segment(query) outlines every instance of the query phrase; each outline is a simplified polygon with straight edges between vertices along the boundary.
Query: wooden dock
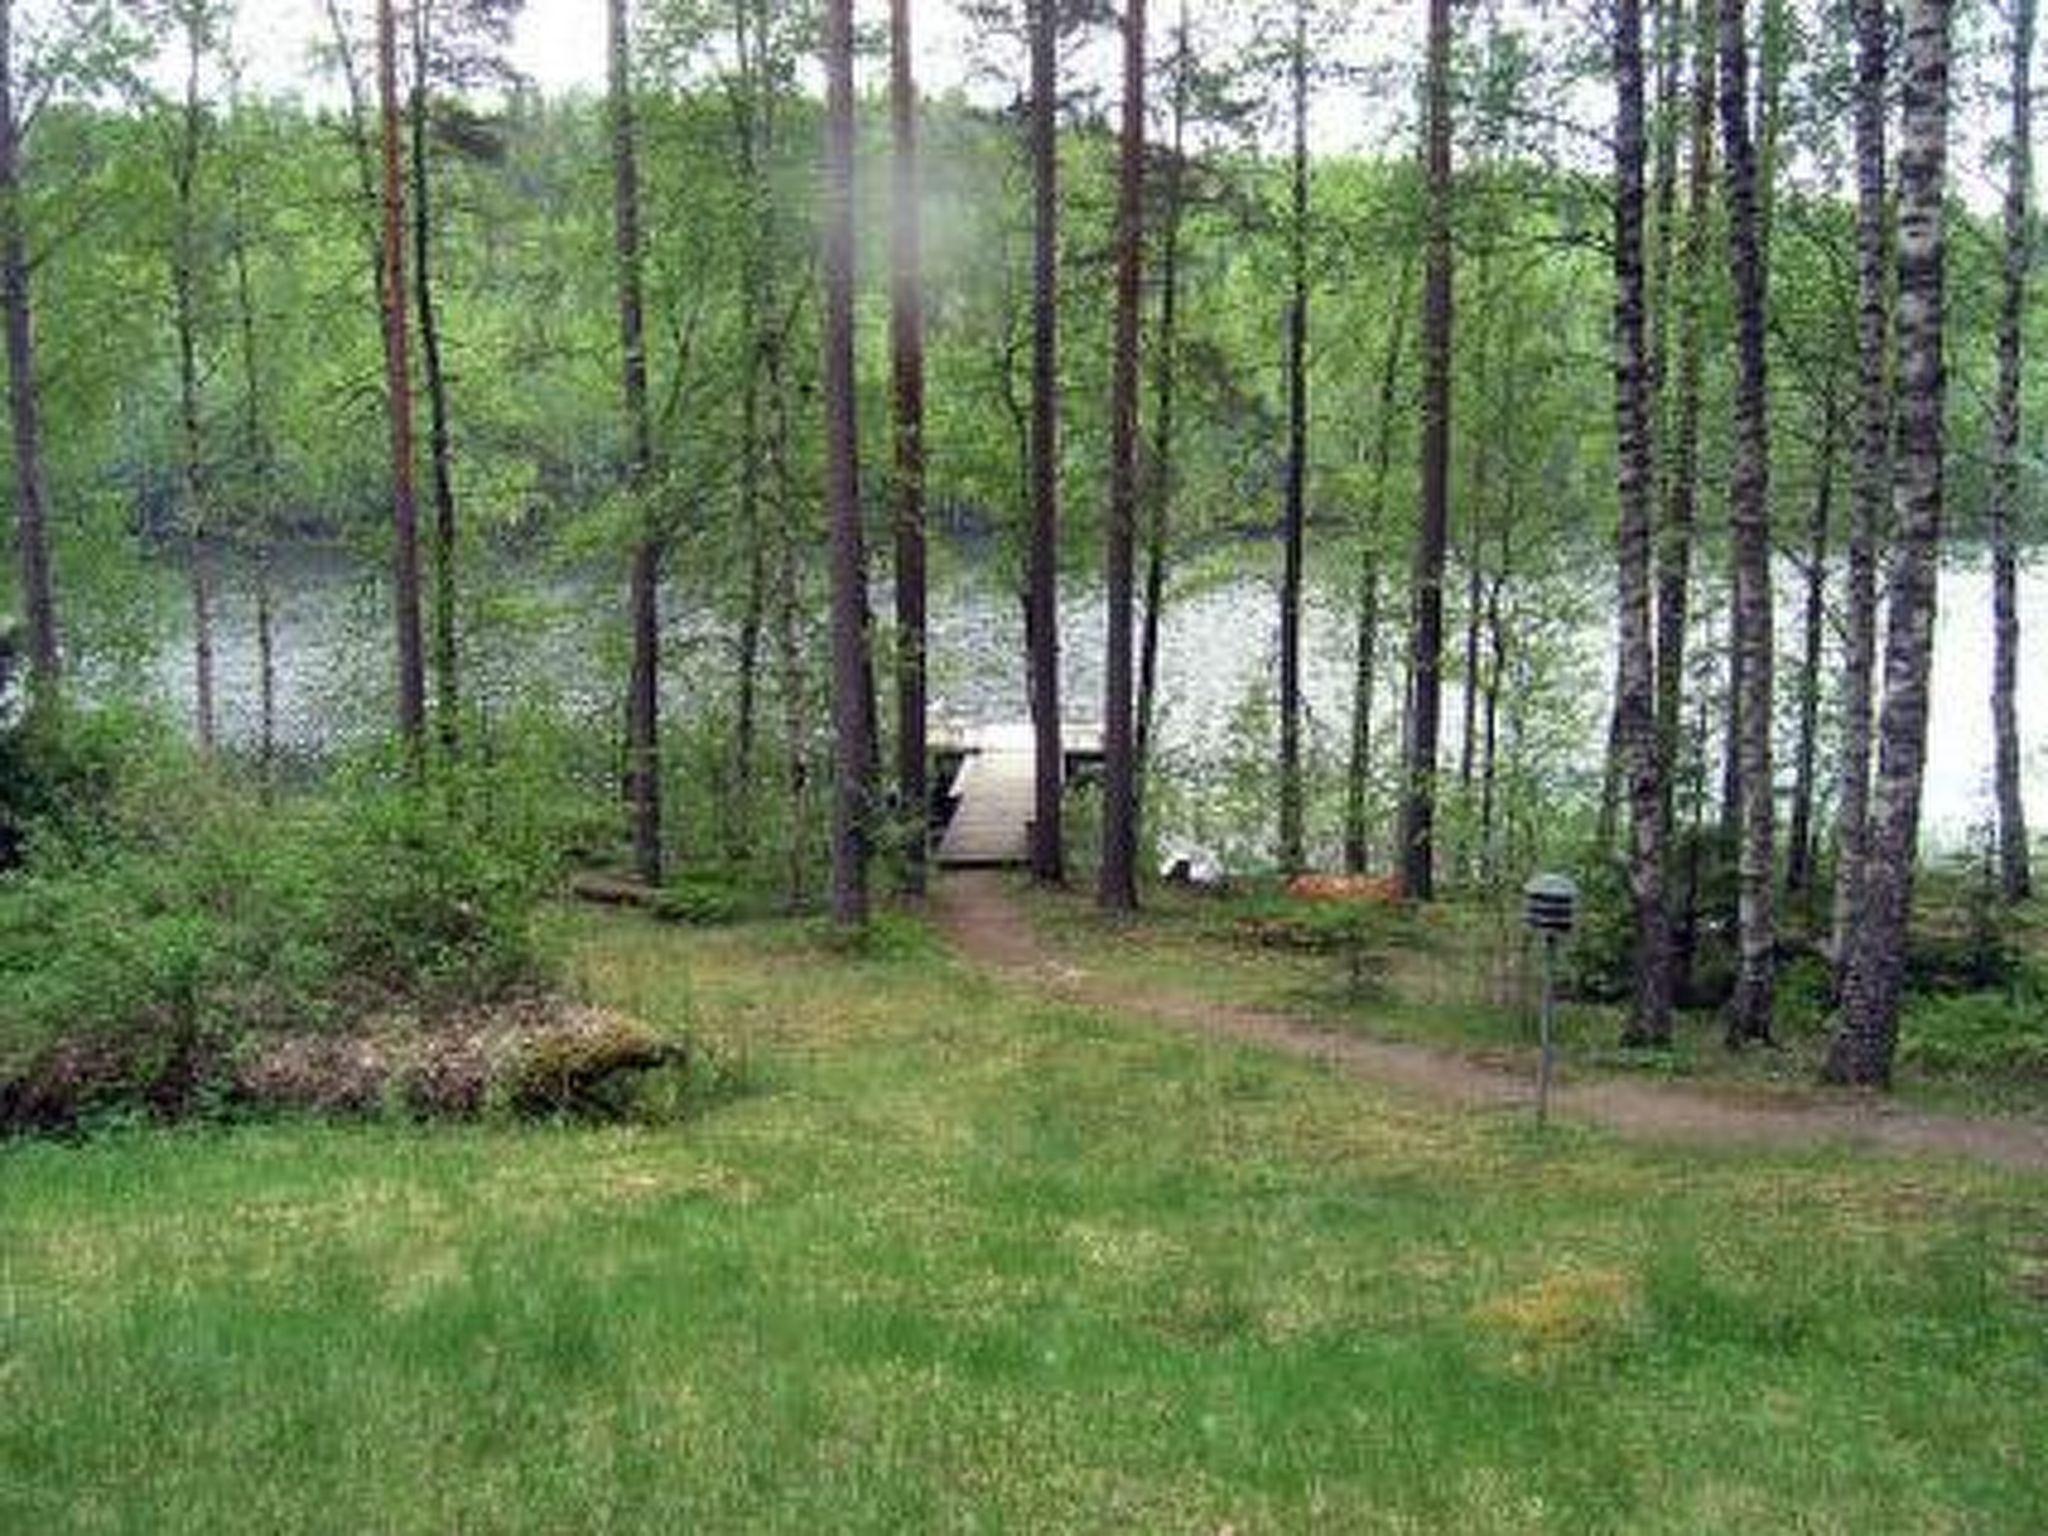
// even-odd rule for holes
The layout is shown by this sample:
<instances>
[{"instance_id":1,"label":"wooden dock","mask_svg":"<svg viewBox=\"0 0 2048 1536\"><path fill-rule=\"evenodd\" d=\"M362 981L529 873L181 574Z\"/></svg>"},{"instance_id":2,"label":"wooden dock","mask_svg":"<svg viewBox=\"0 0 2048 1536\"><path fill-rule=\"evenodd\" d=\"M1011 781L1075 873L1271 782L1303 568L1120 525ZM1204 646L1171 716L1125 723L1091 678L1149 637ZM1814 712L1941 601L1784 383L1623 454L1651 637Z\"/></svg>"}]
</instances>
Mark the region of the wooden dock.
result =
<instances>
[{"instance_id":1,"label":"wooden dock","mask_svg":"<svg viewBox=\"0 0 2048 1536\"><path fill-rule=\"evenodd\" d=\"M976 867L1015 865L1028 862L1029 830L1035 809L1036 751L1033 729L1028 722L933 734L933 749L959 764L947 793L952 810L934 851L934 861L941 866ZM1062 726L1063 779L1070 779L1078 767L1100 760L1102 747L1100 726L1070 723Z\"/></svg>"}]
</instances>

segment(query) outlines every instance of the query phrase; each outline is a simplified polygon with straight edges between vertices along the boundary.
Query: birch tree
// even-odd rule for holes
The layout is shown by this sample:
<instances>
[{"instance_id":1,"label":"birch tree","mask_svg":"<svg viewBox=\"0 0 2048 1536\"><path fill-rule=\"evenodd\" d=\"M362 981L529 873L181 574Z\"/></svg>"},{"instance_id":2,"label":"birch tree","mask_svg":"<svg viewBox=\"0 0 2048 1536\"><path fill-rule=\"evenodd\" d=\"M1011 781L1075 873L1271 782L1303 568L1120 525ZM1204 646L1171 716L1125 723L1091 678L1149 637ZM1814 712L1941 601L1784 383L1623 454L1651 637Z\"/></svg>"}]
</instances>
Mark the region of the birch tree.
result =
<instances>
[{"instance_id":1,"label":"birch tree","mask_svg":"<svg viewBox=\"0 0 2048 1536\"><path fill-rule=\"evenodd\" d=\"M1898 454L1895 469L1893 552L1884 648L1884 701L1878 724L1879 762L1871 806L1861 912L1848 932L1839 1018L1824 1070L1830 1081L1889 1087L1897 1036L1926 750L1928 694L1944 509L1945 437L1944 433L1945 197L1951 15L1949 0L1906 0L1903 38L1903 100L1898 161L1897 306Z\"/></svg>"},{"instance_id":2,"label":"birch tree","mask_svg":"<svg viewBox=\"0 0 2048 1536\"><path fill-rule=\"evenodd\" d=\"M1770 1038L1774 996L1775 888L1772 776L1773 620L1770 560L1770 457L1766 353L1767 304L1755 151L1748 112L1748 56L1744 0L1723 0L1719 19L1721 102L1728 223L1728 255L1735 314L1734 448L1729 495L1734 584L1735 722L1739 845L1737 971L1726 1034L1731 1046Z\"/></svg>"},{"instance_id":3,"label":"birch tree","mask_svg":"<svg viewBox=\"0 0 2048 1536\"><path fill-rule=\"evenodd\" d=\"M1843 978L1849 938L1863 920L1873 728L1878 547L1886 507L1892 495L1891 430L1888 174L1886 161L1889 30L1886 0L1855 0L1856 64L1854 118L1856 176L1857 322L1856 448L1847 556L1845 642L1841 684L1833 938L1837 991Z\"/></svg>"},{"instance_id":4,"label":"birch tree","mask_svg":"<svg viewBox=\"0 0 2048 1536\"><path fill-rule=\"evenodd\" d=\"M2019 639L2016 524L2020 503L2020 467L2023 336L2032 248L2031 209L2031 67L2035 28L2035 0L2010 0L2010 131L2006 155L2007 182L2003 205L2003 277L1998 339L1999 360L1990 505L1992 550L1994 651L1991 698L1995 751L1994 771L2000 887L2006 902L2019 902L2031 893L2031 871L2021 785L2022 772L2017 703Z\"/></svg>"},{"instance_id":5,"label":"birch tree","mask_svg":"<svg viewBox=\"0 0 2048 1536\"><path fill-rule=\"evenodd\" d=\"M1652 509L1655 491L1645 307L1645 143L1644 70L1640 0L1615 0L1613 56L1617 87L1614 334L1617 426L1619 674L1616 725L1630 818L1630 885L1635 921L1634 989L1626 1040L1639 1045L1669 1040L1671 994L1661 782L1655 723L1651 595Z\"/></svg>"}]
</instances>

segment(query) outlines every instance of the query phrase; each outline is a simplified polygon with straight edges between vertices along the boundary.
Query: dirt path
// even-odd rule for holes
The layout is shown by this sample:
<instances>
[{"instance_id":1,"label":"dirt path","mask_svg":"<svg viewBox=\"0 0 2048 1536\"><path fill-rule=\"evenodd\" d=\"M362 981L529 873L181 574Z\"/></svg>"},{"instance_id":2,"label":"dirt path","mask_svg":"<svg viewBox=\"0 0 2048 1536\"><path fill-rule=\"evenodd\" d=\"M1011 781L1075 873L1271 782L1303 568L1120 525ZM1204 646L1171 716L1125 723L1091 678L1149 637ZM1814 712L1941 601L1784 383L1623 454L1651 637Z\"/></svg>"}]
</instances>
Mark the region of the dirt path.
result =
<instances>
[{"instance_id":1,"label":"dirt path","mask_svg":"<svg viewBox=\"0 0 2048 1536\"><path fill-rule=\"evenodd\" d=\"M1336 1033L1286 1015L1211 1003L1189 995L1136 989L1075 967L1042 940L998 873L975 871L947 875L935 887L935 916L959 953L977 964L1016 977L1061 1000L1136 1015L1184 1029L1314 1060L1351 1075L1467 1109L1507 1109L1529 1104L1534 1088L1522 1078L1437 1048ZM2048 1123L2009 1119L1979 1119L1920 1111L1885 1100L1856 1098L1813 1104L1750 1104L1688 1086L1595 1079L1556 1085L1551 1098L1552 1113L1640 1139L1795 1147L1842 1143L1894 1152L1961 1156L2019 1170L2048 1171Z\"/></svg>"}]
</instances>

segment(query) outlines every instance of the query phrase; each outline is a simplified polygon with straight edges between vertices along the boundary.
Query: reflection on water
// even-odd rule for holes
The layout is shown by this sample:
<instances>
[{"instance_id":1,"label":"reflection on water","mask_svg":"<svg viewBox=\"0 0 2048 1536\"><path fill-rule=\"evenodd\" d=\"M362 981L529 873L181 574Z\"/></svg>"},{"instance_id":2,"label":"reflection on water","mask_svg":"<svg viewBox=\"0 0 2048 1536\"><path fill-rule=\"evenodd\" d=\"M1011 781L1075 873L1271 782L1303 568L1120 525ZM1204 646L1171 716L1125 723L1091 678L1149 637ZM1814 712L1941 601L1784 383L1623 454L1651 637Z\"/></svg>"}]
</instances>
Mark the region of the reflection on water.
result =
<instances>
[{"instance_id":1,"label":"reflection on water","mask_svg":"<svg viewBox=\"0 0 2048 1536\"><path fill-rule=\"evenodd\" d=\"M375 734L388 717L392 687L387 596L381 570L334 552L298 551L280 564L276 618L279 734L287 749L311 754ZM1276 607L1270 578L1240 573L1172 600L1162 628L1161 750L1185 765L1213 764L1224 751L1248 698L1271 693L1277 673ZM490 597L475 619L484 638L466 659L464 686L473 698L500 699L540 692L598 722L615 717L625 643L613 594L576 582L540 586L515 573L516 594ZM1989 575L1983 566L1956 565L1943 574L1935 663L1924 823L1931 840L1951 846L1990 817ZM931 601L931 667L934 722L966 726L1020 719L1026 714L1021 605L998 581L970 575L939 583ZM1304 679L1313 749L1339 762L1349 737L1352 620L1344 598L1334 595L1305 605ZM257 662L252 601L237 587L223 600L215 651L222 732L230 742L252 743L258 731ZM1597 763L1612 644L1604 623L1582 625L1550 708L1572 713L1561 733L1585 769ZM672 605L664 624L672 663L664 680L672 710L688 711L702 688L725 686L734 665L731 624ZM1099 714L1105 612L1098 591L1070 582L1062 597L1062 690L1067 718L1090 721ZM2030 573L2021 583L2022 685L2048 671L2048 578ZM2022 738L2030 800L2048 790L2048 701L2022 696ZM1378 712L1384 758L1395 750L1400 653L1393 614L1384 635ZM189 637L180 634L156 659L156 685L188 718L192 707ZM1454 602L1444 718L1446 762L1456 761L1462 712ZM1781 691L1788 720L1797 597L1789 579L1781 587ZM1780 777L1790 782L1788 743L1779 754Z\"/></svg>"}]
</instances>

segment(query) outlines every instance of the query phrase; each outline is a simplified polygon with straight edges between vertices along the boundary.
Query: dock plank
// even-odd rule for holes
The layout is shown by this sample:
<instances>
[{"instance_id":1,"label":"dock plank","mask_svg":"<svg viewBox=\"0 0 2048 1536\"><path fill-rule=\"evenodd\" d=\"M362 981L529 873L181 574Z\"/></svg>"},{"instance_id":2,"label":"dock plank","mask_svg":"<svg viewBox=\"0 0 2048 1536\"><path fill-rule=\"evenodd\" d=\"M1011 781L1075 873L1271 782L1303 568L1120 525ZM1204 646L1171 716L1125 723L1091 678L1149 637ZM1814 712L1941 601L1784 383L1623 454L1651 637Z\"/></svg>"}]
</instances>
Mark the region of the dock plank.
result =
<instances>
[{"instance_id":1,"label":"dock plank","mask_svg":"<svg viewBox=\"0 0 2048 1536\"><path fill-rule=\"evenodd\" d=\"M1023 864L1028 860L1030 826L1035 813L1036 775L1035 739L1029 724L1011 724L958 733L950 740L965 754L951 789L957 805L935 851L936 862L943 866L967 867ZM1101 728L1077 724L1063 726L1062 746L1069 761L1100 754Z\"/></svg>"}]
</instances>

